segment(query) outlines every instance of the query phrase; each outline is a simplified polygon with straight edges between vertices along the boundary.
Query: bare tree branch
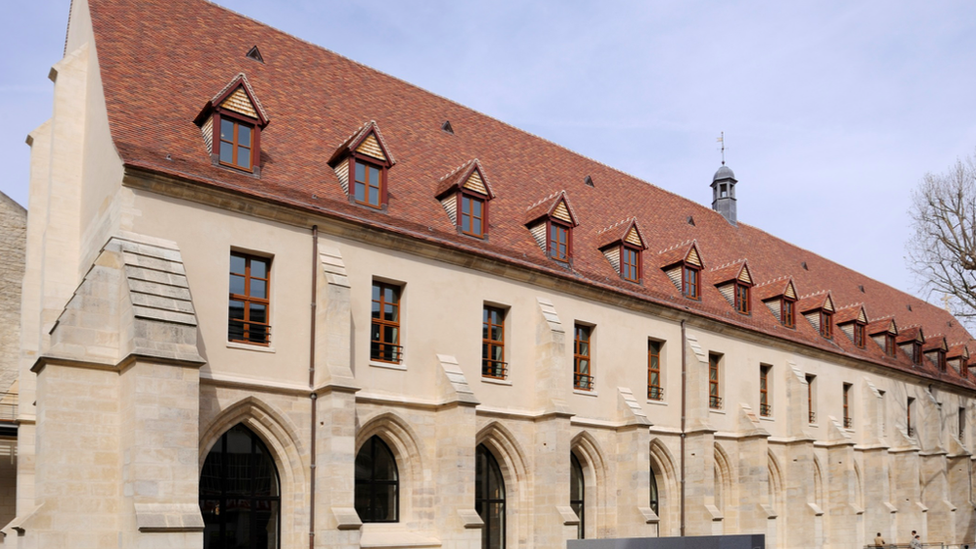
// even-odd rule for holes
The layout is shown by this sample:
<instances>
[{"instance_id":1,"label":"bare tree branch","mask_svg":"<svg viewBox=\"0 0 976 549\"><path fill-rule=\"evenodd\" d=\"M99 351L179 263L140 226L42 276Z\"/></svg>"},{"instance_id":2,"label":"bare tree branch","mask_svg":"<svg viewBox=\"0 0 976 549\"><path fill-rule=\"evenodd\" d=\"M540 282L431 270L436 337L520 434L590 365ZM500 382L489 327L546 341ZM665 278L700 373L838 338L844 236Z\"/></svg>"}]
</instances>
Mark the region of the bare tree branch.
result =
<instances>
[{"instance_id":1,"label":"bare tree branch","mask_svg":"<svg viewBox=\"0 0 976 549\"><path fill-rule=\"evenodd\" d=\"M976 327L976 157L972 156L959 161L944 173L927 174L913 193L910 214L913 224L913 233L906 245L909 267L916 275L925 289L950 296L949 307L955 316L972 327Z\"/></svg>"}]
</instances>

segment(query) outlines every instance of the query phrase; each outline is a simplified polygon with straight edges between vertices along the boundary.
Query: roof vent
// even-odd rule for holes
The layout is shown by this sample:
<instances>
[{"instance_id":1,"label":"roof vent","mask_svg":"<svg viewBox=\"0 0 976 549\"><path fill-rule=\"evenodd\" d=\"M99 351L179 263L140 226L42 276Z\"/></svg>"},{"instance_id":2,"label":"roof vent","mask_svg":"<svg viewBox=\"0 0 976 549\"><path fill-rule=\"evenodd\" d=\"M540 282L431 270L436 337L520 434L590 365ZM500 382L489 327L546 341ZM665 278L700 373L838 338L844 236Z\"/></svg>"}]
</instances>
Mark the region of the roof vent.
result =
<instances>
[{"instance_id":1,"label":"roof vent","mask_svg":"<svg viewBox=\"0 0 976 549\"><path fill-rule=\"evenodd\" d=\"M859 291L866 294L865 289L863 285L858 285Z\"/></svg>"},{"instance_id":2,"label":"roof vent","mask_svg":"<svg viewBox=\"0 0 976 549\"><path fill-rule=\"evenodd\" d=\"M687 223L692 226L696 226L693 216L688 216L687 219Z\"/></svg>"},{"instance_id":3,"label":"roof vent","mask_svg":"<svg viewBox=\"0 0 976 549\"><path fill-rule=\"evenodd\" d=\"M441 129L446 132L452 135L454 135L454 131L452 126L449 120L445 120L441 126Z\"/></svg>"},{"instance_id":4,"label":"roof vent","mask_svg":"<svg viewBox=\"0 0 976 549\"><path fill-rule=\"evenodd\" d=\"M912 308L910 304L907 304L906 307L908 311L912 311Z\"/></svg>"},{"instance_id":5,"label":"roof vent","mask_svg":"<svg viewBox=\"0 0 976 549\"><path fill-rule=\"evenodd\" d=\"M264 63L264 60L257 46L255 45L247 52L246 57L259 62Z\"/></svg>"},{"instance_id":6,"label":"roof vent","mask_svg":"<svg viewBox=\"0 0 976 549\"><path fill-rule=\"evenodd\" d=\"M593 187L595 187L594 183L592 179L588 174L584 179L584 183L588 186Z\"/></svg>"},{"instance_id":7,"label":"roof vent","mask_svg":"<svg viewBox=\"0 0 976 549\"><path fill-rule=\"evenodd\" d=\"M804 261L805 262L801 262L801 265L804 270L809 270L807 263Z\"/></svg>"}]
</instances>

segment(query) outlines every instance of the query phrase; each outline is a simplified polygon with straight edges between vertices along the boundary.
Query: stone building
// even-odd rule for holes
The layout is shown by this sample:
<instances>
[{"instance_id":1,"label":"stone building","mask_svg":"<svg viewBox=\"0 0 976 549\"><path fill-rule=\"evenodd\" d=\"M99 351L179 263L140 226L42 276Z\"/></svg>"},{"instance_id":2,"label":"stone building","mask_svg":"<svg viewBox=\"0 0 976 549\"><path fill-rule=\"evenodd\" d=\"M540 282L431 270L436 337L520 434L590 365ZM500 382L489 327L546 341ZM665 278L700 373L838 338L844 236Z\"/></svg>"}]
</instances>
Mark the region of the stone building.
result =
<instances>
[{"instance_id":1,"label":"stone building","mask_svg":"<svg viewBox=\"0 0 976 549\"><path fill-rule=\"evenodd\" d=\"M7 523L15 517L16 446L17 382L19 366L21 287L24 271L24 259L26 240L27 211L20 205L0 191L0 256L3 260L0 264L0 320L6 328L0 332L0 522Z\"/></svg>"},{"instance_id":2,"label":"stone building","mask_svg":"<svg viewBox=\"0 0 976 549\"><path fill-rule=\"evenodd\" d=\"M724 165L712 179L713 211L471 110L202 0L77 0L72 4L64 58L53 67L53 117L34 132L21 342L17 517L2 530L15 547L459 547L558 548L571 538L765 533L769 548L854 548L881 534L901 543L915 529L928 541L971 542L976 531L971 494L975 383L967 364L973 338L947 312L754 228L735 216L735 175Z\"/></svg>"}]
</instances>

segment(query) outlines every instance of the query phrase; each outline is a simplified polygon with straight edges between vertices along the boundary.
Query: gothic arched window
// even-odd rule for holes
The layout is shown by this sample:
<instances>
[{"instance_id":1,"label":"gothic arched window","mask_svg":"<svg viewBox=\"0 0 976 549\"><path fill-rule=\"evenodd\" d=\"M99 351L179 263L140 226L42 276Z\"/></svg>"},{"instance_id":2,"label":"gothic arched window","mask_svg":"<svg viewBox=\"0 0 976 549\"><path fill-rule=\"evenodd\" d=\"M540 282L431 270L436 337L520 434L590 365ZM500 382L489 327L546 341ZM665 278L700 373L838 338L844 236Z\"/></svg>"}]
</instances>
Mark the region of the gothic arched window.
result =
<instances>
[{"instance_id":1,"label":"gothic arched window","mask_svg":"<svg viewBox=\"0 0 976 549\"><path fill-rule=\"evenodd\" d=\"M238 424L225 433L214 445L206 459L200 479L199 490L199 502L205 525L203 544L204 549L273 549L280 546L280 486L275 464L265 444L244 425Z\"/></svg>"},{"instance_id":2,"label":"gothic arched window","mask_svg":"<svg viewBox=\"0 0 976 549\"><path fill-rule=\"evenodd\" d=\"M585 535L585 484L582 467L578 459L575 454L571 453L570 505L577 515L579 519L577 537L579 539L584 539Z\"/></svg>"},{"instance_id":3,"label":"gothic arched window","mask_svg":"<svg viewBox=\"0 0 976 549\"><path fill-rule=\"evenodd\" d=\"M505 491L504 482L501 471L495 458L484 444L478 446L476 457L476 489L475 500L476 510L484 523L482 530L482 549L505 549Z\"/></svg>"},{"instance_id":4,"label":"gothic arched window","mask_svg":"<svg viewBox=\"0 0 976 549\"><path fill-rule=\"evenodd\" d=\"M399 482L396 462L393 454L385 442L377 436L373 436L363 444L357 455L355 465L355 508L362 522L398 522L398 510Z\"/></svg>"}]
</instances>

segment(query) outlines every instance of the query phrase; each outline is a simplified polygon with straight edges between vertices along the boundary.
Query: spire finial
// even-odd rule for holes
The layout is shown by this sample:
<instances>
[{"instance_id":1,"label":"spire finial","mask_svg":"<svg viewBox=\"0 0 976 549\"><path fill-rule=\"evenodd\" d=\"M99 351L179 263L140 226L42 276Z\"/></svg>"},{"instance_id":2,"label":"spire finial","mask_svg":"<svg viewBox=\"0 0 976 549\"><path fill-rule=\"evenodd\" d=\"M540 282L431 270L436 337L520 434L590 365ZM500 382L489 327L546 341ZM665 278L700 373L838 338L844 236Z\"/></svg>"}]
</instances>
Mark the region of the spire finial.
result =
<instances>
[{"instance_id":1,"label":"spire finial","mask_svg":"<svg viewBox=\"0 0 976 549\"><path fill-rule=\"evenodd\" d=\"M724 131L722 131L719 138L717 138L717 142L721 143L721 156L722 160L721 162L724 167L725 163L725 159L724 154L725 150L724 135Z\"/></svg>"}]
</instances>

